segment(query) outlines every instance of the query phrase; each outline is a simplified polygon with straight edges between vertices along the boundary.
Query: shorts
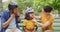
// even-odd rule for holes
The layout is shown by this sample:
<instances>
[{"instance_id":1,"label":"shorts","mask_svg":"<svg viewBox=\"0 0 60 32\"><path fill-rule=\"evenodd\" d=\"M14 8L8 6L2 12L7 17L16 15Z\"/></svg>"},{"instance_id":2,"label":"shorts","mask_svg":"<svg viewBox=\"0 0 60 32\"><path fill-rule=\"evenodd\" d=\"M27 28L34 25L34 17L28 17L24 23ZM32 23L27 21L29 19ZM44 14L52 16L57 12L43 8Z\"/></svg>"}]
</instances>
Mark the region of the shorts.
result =
<instances>
[{"instance_id":1,"label":"shorts","mask_svg":"<svg viewBox=\"0 0 60 32\"><path fill-rule=\"evenodd\" d=\"M35 29L25 29L25 32L35 32Z\"/></svg>"},{"instance_id":2,"label":"shorts","mask_svg":"<svg viewBox=\"0 0 60 32\"><path fill-rule=\"evenodd\" d=\"M55 32L52 30L47 30L43 31L43 30L40 32Z\"/></svg>"},{"instance_id":3,"label":"shorts","mask_svg":"<svg viewBox=\"0 0 60 32\"><path fill-rule=\"evenodd\" d=\"M38 32L54 32L54 30L45 30L45 31L41 29L38 29Z\"/></svg>"},{"instance_id":4,"label":"shorts","mask_svg":"<svg viewBox=\"0 0 60 32\"><path fill-rule=\"evenodd\" d=\"M19 28L14 28L12 29L8 29L4 32L23 32L18 29Z\"/></svg>"}]
</instances>

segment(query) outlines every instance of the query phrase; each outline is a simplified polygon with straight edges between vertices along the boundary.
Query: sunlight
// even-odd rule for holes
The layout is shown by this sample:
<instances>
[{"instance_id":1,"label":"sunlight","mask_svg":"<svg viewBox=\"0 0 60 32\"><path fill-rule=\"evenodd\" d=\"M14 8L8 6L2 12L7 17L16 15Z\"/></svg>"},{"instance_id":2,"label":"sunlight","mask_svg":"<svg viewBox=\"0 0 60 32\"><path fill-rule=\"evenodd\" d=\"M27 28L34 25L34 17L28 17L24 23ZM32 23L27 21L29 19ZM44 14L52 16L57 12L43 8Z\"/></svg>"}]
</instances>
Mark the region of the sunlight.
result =
<instances>
[{"instance_id":1,"label":"sunlight","mask_svg":"<svg viewBox=\"0 0 60 32\"><path fill-rule=\"evenodd\" d=\"M5 2L9 0L7 0L2 0L2 2Z\"/></svg>"}]
</instances>

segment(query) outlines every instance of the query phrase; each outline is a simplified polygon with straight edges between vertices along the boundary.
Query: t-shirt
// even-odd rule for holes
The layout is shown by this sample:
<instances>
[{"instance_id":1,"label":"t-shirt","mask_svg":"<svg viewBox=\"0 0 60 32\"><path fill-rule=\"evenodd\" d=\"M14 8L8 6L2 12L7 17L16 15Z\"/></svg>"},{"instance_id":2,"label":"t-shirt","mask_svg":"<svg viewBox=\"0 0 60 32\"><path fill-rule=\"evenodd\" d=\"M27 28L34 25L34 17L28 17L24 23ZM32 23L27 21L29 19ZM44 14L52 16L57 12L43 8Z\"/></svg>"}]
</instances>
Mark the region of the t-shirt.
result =
<instances>
[{"instance_id":1,"label":"t-shirt","mask_svg":"<svg viewBox=\"0 0 60 32\"><path fill-rule=\"evenodd\" d=\"M27 29L33 29L35 26L36 24L37 23L31 20L27 20L25 19L23 23L24 25L24 27L25 25Z\"/></svg>"},{"instance_id":2,"label":"t-shirt","mask_svg":"<svg viewBox=\"0 0 60 32\"><path fill-rule=\"evenodd\" d=\"M48 26L44 28L41 29L44 30L53 30L53 26L54 18L52 14L47 15L46 12L42 12L41 15L41 19L43 24L47 22L45 21L49 21L51 24Z\"/></svg>"},{"instance_id":3,"label":"t-shirt","mask_svg":"<svg viewBox=\"0 0 60 32\"><path fill-rule=\"evenodd\" d=\"M16 22L15 18L13 18L8 27L8 29L16 28Z\"/></svg>"}]
</instances>

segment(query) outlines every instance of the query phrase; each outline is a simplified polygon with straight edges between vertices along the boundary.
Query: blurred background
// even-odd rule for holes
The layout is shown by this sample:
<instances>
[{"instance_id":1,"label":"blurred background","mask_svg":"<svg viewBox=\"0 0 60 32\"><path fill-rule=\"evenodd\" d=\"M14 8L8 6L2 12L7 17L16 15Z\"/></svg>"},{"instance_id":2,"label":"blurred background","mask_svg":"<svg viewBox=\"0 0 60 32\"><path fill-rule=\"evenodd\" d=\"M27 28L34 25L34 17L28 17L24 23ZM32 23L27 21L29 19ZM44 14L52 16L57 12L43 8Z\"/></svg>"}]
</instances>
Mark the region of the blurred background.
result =
<instances>
[{"instance_id":1,"label":"blurred background","mask_svg":"<svg viewBox=\"0 0 60 32\"><path fill-rule=\"evenodd\" d=\"M19 7L18 10L19 8L20 14L23 14L24 16L26 8L29 7L33 7L35 11L35 14L40 14L41 10L44 6L48 5L53 7L53 9L52 13L53 13L55 17L59 17L60 11L60 0L2 0L3 10L8 9L8 4L11 2L17 2ZM1 1L0 0L0 2L1 2ZM1 6L1 8L2 8L2 7Z\"/></svg>"},{"instance_id":2,"label":"blurred background","mask_svg":"<svg viewBox=\"0 0 60 32\"><path fill-rule=\"evenodd\" d=\"M20 27L21 31L22 30L23 22L24 17L26 8L29 7L33 7L35 14L40 16L40 13L43 7L47 5L51 6L53 9L53 11L52 12L55 18L54 25L54 31L56 32L60 32L60 0L0 0L0 12L4 11L4 10L8 9L8 4L11 2L17 2L19 7L18 7L20 14L21 19L21 23L19 23ZM39 20L39 22L40 22L40 21ZM39 28L40 28L40 27L39 26Z\"/></svg>"}]
</instances>

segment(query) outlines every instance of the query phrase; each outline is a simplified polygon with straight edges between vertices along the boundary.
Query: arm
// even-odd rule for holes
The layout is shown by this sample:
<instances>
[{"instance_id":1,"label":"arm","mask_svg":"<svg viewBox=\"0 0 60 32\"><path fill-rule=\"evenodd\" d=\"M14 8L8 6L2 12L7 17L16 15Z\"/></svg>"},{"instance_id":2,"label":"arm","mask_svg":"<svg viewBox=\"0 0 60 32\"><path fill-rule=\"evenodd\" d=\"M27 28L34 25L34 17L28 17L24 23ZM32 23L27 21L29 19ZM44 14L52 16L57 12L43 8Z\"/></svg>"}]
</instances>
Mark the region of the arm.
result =
<instances>
[{"instance_id":1,"label":"arm","mask_svg":"<svg viewBox=\"0 0 60 32\"><path fill-rule=\"evenodd\" d=\"M41 25L42 27L46 27L51 24L48 20L45 24Z\"/></svg>"},{"instance_id":2,"label":"arm","mask_svg":"<svg viewBox=\"0 0 60 32\"><path fill-rule=\"evenodd\" d=\"M46 27L52 24L53 24L54 19L53 15L52 17L49 17L46 22L46 23L42 25L42 27Z\"/></svg>"},{"instance_id":3,"label":"arm","mask_svg":"<svg viewBox=\"0 0 60 32\"><path fill-rule=\"evenodd\" d=\"M20 15L18 18L18 22L20 23Z\"/></svg>"},{"instance_id":4,"label":"arm","mask_svg":"<svg viewBox=\"0 0 60 32\"><path fill-rule=\"evenodd\" d=\"M37 24L35 25L42 26L43 24L36 21L37 20L31 20Z\"/></svg>"},{"instance_id":5,"label":"arm","mask_svg":"<svg viewBox=\"0 0 60 32\"><path fill-rule=\"evenodd\" d=\"M41 17L39 16L34 16L34 18L36 18L40 20L41 20Z\"/></svg>"},{"instance_id":6,"label":"arm","mask_svg":"<svg viewBox=\"0 0 60 32\"><path fill-rule=\"evenodd\" d=\"M38 26L42 26L44 24L37 22L36 22Z\"/></svg>"},{"instance_id":7,"label":"arm","mask_svg":"<svg viewBox=\"0 0 60 32\"><path fill-rule=\"evenodd\" d=\"M23 30L27 29L26 28L26 22L27 24L26 20L24 20L23 25Z\"/></svg>"},{"instance_id":8,"label":"arm","mask_svg":"<svg viewBox=\"0 0 60 32\"><path fill-rule=\"evenodd\" d=\"M17 18L19 24L20 22L20 16L18 11L17 13Z\"/></svg>"},{"instance_id":9,"label":"arm","mask_svg":"<svg viewBox=\"0 0 60 32\"><path fill-rule=\"evenodd\" d=\"M7 27L11 21L14 17L14 14L12 14L10 18L4 23L2 25L3 28Z\"/></svg>"},{"instance_id":10,"label":"arm","mask_svg":"<svg viewBox=\"0 0 60 32\"><path fill-rule=\"evenodd\" d=\"M50 23L48 20L45 24L44 24L37 22L36 22L38 26L46 27L51 24Z\"/></svg>"}]
</instances>

